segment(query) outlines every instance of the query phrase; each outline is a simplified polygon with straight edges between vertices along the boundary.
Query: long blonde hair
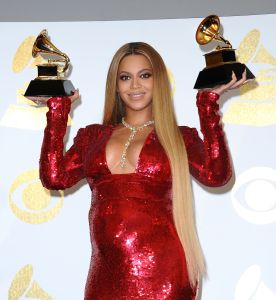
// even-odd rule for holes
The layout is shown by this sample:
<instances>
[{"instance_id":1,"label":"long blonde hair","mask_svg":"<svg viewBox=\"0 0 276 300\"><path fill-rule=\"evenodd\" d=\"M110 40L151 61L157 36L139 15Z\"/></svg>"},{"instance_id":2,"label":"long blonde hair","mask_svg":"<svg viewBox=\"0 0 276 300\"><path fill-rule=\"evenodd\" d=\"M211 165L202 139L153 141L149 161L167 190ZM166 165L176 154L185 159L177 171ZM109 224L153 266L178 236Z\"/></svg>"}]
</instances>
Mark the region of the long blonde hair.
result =
<instances>
[{"instance_id":1,"label":"long blonde hair","mask_svg":"<svg viewBox=\"0 0 276 300\"><path fill-rule=\"evenodd\" d=\"M179 237L185 252L189 278L191 285L195 286L199 279L204 275L205 269L204 257L201 249L197 234L195 222L192 191L189 171L187 154L181 133L178 127L174 110L169 79L165 65L161 57L156 50L146 43L138 42L123 45L114 56L108 71L106 86L103 124L119 124L124 114L124 107L116 92L117 78L118 67L122 59L128 55L143 55L150 61L153 71L153 118L155 122L155 129L158 138L165 151L170 163L172 178L173 212L174 223Z\"/></svg>"}]
</instances>

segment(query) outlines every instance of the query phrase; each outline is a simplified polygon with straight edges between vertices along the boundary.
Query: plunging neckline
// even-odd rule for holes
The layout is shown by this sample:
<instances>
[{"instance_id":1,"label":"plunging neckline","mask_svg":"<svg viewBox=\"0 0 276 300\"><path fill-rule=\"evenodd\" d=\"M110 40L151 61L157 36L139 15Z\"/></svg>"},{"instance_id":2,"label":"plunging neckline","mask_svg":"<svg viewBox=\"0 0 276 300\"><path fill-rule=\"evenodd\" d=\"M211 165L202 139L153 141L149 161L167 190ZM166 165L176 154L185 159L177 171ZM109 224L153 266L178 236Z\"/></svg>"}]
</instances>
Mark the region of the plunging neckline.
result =
<instances>
[{"instance_id":1,"label":"plunging neckline","mask_svg":"<svg viewBox=\"0 0 276 300\"><path fill-rule=\"evenodd\" d=\"M117 125L112 125L111 128L110 132L107 138L103 147L104 153L104 164L109 175L130 175L137 174L138 169L141 158L145 148L151 136L155 131L155 128L153 127L148 134L145 139L142 146L137 159L134 170L132 172L124 173L112 173L109 167L107 162L107 158L106 151L107 145L111 137L113 132Z\"/></svg>"}]
</instances>

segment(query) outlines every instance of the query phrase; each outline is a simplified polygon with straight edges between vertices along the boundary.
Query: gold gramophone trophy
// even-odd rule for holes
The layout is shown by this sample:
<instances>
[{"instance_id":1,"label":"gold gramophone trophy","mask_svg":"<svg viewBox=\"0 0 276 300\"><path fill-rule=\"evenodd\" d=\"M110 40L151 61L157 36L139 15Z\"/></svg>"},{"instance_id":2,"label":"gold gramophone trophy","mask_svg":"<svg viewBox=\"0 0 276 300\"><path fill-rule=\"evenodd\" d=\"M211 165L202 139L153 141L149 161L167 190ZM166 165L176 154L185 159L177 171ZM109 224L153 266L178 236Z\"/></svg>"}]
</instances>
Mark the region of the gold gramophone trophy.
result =
<instances>
[{"instance_id":1,"label":"gold gramophone trophy","mask_svg":"<svg viewBox=\"0 0 276 300\"><path fill-rule=\"evenodd\" d=\"M32 55L34 58L40 53L48 56L52 56L59 57L56 59L48 59L48 63L39 65L37 65L38 71L38 75L35 79L31 81L24 95L25 97L38 103L46 102L49 97L56 96L67 96L72 95L72 93L75 89L73 85L70 80L65 79L65 73L68 68L70 61L69 57L64 53L62 52L51 43L49 39L48 34L46 28L40 32L33 45L32 51Z\"/></svg>"},{"instance_id":2,"label":"gold gramophone trophy","mask_svg":"<svg viewBox=\"0 0 276 300\"><path fill-rule=\"evenodd\" d=\"M199 73L198 77L194 86L195 89L210 88L222 84L229 82L232 78L232 72L234 72L238 80L241 79L243 71L246 69L247 80L254 79L255 77L247 67L243 64L236 61L235 51L229 41L219 34L220 25L220 21L218 16L214 15L210 15L205 18L200 24L197 29L196 34L196 40L198 44L203 45L207 44L213 40L215 40L225 44L222 46L217 46L215 50L209 53L205 54L206 67Z\"/></svg>"}]
</instances>

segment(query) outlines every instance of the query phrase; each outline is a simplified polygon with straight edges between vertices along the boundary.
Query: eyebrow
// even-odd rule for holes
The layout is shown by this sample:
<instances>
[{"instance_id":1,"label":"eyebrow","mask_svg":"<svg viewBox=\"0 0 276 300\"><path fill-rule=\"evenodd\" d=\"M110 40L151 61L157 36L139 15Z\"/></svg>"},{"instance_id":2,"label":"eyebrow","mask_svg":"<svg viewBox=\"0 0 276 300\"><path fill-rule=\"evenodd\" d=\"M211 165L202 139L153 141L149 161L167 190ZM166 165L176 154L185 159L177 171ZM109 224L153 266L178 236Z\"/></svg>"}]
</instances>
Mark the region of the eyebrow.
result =
<instances>
[{"instance_id":1,"label":"eyebrow","mask_svg":"<svg viewBox=\"0 0 276 300\"><path fill-rule=\"evenodd\" d=\"M142 72L146 71L152 72L152 69L145 68L147 69L143 69L138 72L138 74L140 73L144 73ZM126 71L122 71L118 74L126 73L124 74L132 74Z\"/></svg>"}]
</instances>

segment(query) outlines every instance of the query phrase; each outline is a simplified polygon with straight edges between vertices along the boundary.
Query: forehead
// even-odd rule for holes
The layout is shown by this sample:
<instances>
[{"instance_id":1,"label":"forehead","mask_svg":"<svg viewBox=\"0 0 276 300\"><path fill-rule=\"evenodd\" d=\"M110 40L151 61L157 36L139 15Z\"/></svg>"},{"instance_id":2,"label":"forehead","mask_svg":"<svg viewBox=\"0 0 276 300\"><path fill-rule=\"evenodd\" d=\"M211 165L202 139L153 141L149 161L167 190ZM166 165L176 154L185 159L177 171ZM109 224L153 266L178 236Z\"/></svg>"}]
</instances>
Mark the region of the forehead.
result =
<instances>
[{"instance_id":1,"label":"forehead","mask_svg":"<svg viewBox=\"0 0 276 300\"><path fill-rule=\"evenodd\" d=\"M136 54L132 54L124 57L121 61L119 65L119 71L128 71L132 72L137 71L144 69L152 69L150 61L144 55Z\"/></svg>"}]
</instances>

